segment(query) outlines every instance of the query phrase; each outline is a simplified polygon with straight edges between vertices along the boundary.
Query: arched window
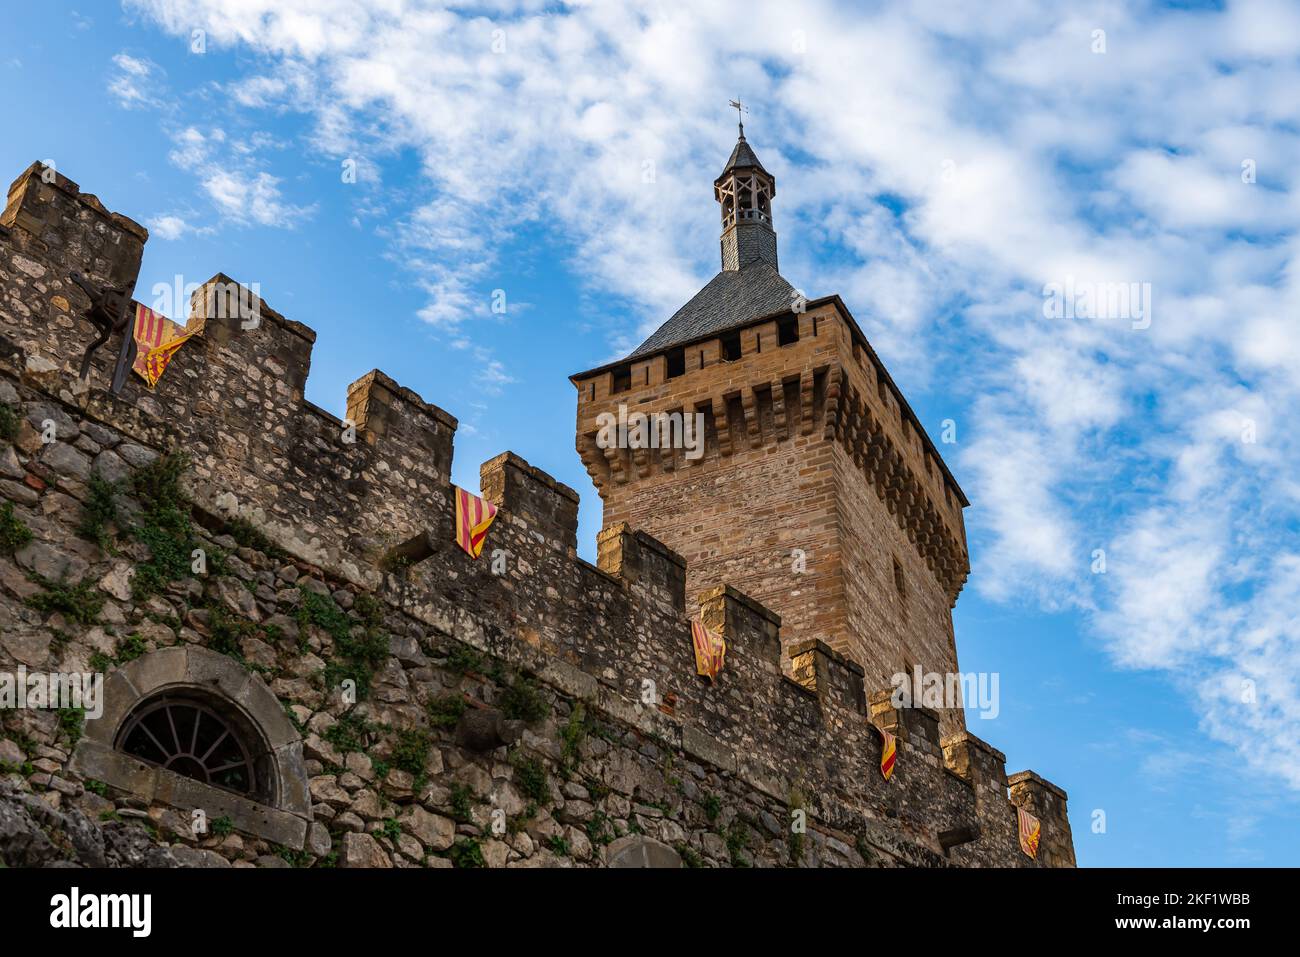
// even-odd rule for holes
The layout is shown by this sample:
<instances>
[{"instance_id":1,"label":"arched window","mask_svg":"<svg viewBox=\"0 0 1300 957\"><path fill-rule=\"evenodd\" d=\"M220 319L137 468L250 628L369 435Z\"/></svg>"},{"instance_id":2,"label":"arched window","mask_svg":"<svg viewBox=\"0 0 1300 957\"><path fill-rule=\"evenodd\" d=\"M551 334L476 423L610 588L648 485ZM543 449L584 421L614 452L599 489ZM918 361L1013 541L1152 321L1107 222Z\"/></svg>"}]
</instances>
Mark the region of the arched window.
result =
<instances>
[{"instance_id":1,"label":"arched window","mask_svg":"<svg viewBox=\"0 0 1300 957\"><path fill-rule=\"evenodd\" d=\"M245 719L215 698L205 700L201 693L163 693L143 702L134 709L120 731L115 746L119 750L154 766L163 768L200 782L265 802L274 801L273 777L265 767L259 768L267 749Z\"/></svg>"},{"instance_id":2,"label":"arched window","mask_svg":"<svg viewBox=\"0 0 1300 957\"><path fill-rule=\"evenodd\" d=\"M301 737L281 703L262 680L233 658L201 647L186 644L163 648L126 663L109 674L103 684L101 717L86 720L85 732L74 751L73 764L84 778L93 778L119 790L186 811L201 808L211 817L226 816L237 829L294 849L302 849L313 817Z\"/></svg>"}]
</instances>

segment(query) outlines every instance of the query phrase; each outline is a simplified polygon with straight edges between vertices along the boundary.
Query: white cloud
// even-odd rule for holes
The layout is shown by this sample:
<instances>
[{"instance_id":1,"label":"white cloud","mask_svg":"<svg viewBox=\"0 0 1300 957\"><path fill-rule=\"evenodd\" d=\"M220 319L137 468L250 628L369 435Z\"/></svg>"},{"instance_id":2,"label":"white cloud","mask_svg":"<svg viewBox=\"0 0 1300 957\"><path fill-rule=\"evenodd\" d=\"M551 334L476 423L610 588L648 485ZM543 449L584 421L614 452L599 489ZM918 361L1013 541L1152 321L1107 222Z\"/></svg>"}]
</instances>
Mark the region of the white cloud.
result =
<instances>
[{"instance_id":1,"label":"white cloud","mask_svg":"<svg viewBox=\"0 0 1300 957\"><path fill-rule=\"evenodd\" d=\"M151 220L147 224L152 237L164 240L175 240L181 238L188 232L192 232L194 228L186 220L179 216L167 214L159 216Z\"/></svg>"},{"instance_id":2,"label":"white cloud","mask_svg":"<svg viewBox=\"0 0 1300 957\"><path fill-rule=\"evenodd\" d=\"M108 89L122 107L129 108L158 108L164 105L157 92L161 69L148 58L137 58L123 52L112 57L116 69L109 79Z\"/></svg>"},{"instance_id":3,"label":"white cloud","mask_svg":"<svg viewBox=\"0 0 1300 957\"><path fill-rule=\"evenodd\" d=\"M213 167L207 170L201 184L220 212L237 222L249 221L265 226L289 227L312 212L312 207L295 206L282 200L279 186L280 180L265 171L251 174L240 171Z\"/></svg>"},{"instance_id":4,"label":"white cloud","mask_svg":"<svg viewBox=\"0 0 1300 957\"><path fill-rule=\"evenodd\" d=\"M1244 171L1240 165L1251 157L1216 166L1194 156L1176 156L1153 150L1141 150L1128 155L1117 169L1115 178L1133 203L1168 228L1193 227L1238 228L1256 232L1285 227L1295 221L1295 209L1286 196L1256 183L1248 184L1242 178Z\"/></svg>"},{"instance_id":5,"label":"white cloud","mask_svg":"<svg viewBox=\"0 0 1300 957\"><path fill-rule=\"evenodd\" d=\"M295 205L284 200L280 187L281 179L266 171L257 169L259 151L274 145L274 140L262 134L233 139L218 127L205 133L193 125L174 135L175 147L169 152L169 160L180 169L197 174L202 189L218 211L230 221L239 224L253 223L264 226L291 228L314 213L314 205Z\"/></svg>"},{"instance_id":6,"label":"white cloud","mask_svg":"<svg viewBox=\"0 0 1300 957\"><path fill-rule=\"evenodd\" d=\"M149 76L154 68L149 60L136 58L124 53L120 53L114 56L113 61L122 71L128 75L143 78Z\"/></svg>"}]
</instances>

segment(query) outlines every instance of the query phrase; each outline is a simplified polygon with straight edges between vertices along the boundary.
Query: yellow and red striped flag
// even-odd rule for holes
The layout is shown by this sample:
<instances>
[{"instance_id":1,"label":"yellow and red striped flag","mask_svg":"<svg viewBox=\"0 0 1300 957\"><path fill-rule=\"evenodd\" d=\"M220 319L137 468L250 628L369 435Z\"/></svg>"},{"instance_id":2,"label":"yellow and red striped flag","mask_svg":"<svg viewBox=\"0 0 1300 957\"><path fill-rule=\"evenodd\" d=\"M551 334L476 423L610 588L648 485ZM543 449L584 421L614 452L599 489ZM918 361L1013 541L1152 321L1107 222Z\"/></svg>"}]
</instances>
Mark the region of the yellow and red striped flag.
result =
<instances>
[{"instance_id":1,"label":"yellow and red striped flag","mask_svg":"<svg viewBox=\"0 0 1300 957\"><path fill-rule=\"evenodd\" d=\"M1019 840L1022 851L1032 858L1036 858L1038 852L1041 834L1041 825L1039 820L1022 808L1017 807Z\"/></svg>"},{"instance_id":2,"label":"yellow and red striped flag","mask_svg":"<svg viewBox=\"0 0 1300 957\"><path fill-rule=\"evenodd\" d=\"M143 378L151 389L155 387L173 355L193 335L182 332L184 327L141 304L135 303L135 318L133 334L138 349L132 369Z\"/></svg>"},{"instance_id":3,"label":"yellow and red striped flag","mask_svg":"<svg viewBox=\"0 0 1300 957\"><path fill-rule=\"evenodd\" d=\"M889 780L894 769L897 751L895 735L882 729L877 728L882 737L882 749L880 763L880 769L885 780Z\"/></svg>"},{"instance_id":4,"label":"yellow and red striped flag","mask_svg":"<svg viewBox=\"0 0 1300 957\"><path fill-rule=\"evenodd\" d=\"M497 509L494 505L454 485L455 541L471 557L477 559L482 551L488 529L495 517Z\"/></svg>"},{"instance_id":5,"label":"yellow and red striped flag","mask_svg":"<svg viewBox=\"0 0 1300 957\"><path fill-rule=\"evenodd\" d=\"M697 669L697 673L708 678L711 682L715 681L718 674L723 668L726 649L725 641L720 635L706 628L699 619L691 619L692 637Z\"/></svg>"}]
</instances>

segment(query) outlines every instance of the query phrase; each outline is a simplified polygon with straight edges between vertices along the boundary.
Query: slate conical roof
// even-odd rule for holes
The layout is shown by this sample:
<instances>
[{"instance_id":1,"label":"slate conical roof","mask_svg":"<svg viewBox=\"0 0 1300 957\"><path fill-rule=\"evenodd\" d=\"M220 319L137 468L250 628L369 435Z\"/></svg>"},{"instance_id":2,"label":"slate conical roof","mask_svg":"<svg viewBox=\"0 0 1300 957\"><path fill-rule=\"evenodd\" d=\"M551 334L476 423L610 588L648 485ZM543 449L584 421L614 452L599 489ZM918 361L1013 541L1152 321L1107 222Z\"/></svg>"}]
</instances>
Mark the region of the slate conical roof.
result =
<instances>
[{"instance_id":1,"label":"slate conical roof","mask_svg":"<svg viewBox=\"0 0 1300 957\"><path fill-rule=\"evenodd\" d=\"M636 358L661 351L788 310L795 300L795 291L772 264L756 258L738 269L725 269L716 274L701 290L679 309L627 358ZM746 141L741 125L738 140L716 185L734 169L757 169L773 180Z\"/></svg>"},{"instance_id":2,"label":"slate conical roof","mask_svg":"<svg viewBox=\"0 0 1300 957\"><path fill-rule=\"evenodd\" d=\"M771 174L767 172L746 140L741 126L738 140L723 171L714 183L716 184L726 177L731 170L739 168L751 168L760 170L771 178Z\"/></svg>"},{"instance_id":3,"label":"slate conical roof","mask_svg":"<svg viewBox=\"0 0 1300 957\"><path fill-rule=\"evenodd\" d=\"M794 299L794 289L768 262L757 260L738 270L722 270L631 354L628 358L636 358L730 329L753 320L790 309Z\"/></svg>"}]
</instances>

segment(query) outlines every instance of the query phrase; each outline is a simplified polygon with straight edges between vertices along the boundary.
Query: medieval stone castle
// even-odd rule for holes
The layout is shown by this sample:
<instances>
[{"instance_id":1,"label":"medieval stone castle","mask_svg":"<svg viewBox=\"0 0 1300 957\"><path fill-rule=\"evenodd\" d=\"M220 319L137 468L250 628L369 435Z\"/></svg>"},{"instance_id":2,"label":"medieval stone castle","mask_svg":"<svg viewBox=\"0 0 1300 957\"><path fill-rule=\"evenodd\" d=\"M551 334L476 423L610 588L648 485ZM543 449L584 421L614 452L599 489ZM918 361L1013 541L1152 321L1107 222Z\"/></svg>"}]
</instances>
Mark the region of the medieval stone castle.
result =
<instances>
[{"instance_id":1,"label":"medieval stone castle","mask_svg":"<svg viewBox=\"0 0 1300 957\"><path fill-rule=\"evenodd\" d=\"M220 274L192 295L184 344L154 388L117 366L120 327L79 367L116 295L129 305L148 232L52 170L35 163L12 184L0 223L0 673L105 676L94 707L54 700L0 710L0 863L9 864L416 867L519 866L1074 866L1065 792L1028 770L1007 777L1003 754L968 731L959 701L937 710L890 696L896 672L957 673L951 611L969 571L962 515L967 499L840 298L805 300L778 272L774 180L742 133L713 191L722 211L721 272L625 360L577 375L577 450L605 504L596 566L576 557L577 494L508 451L481 466L481 496L500 509L479 560L455 546L450 475L456 419L375 370L350 386L343 421L303 398L315 333ZM700 416L701 448L602 442L599 421L620 410ZM696 674L691 618L726 640L725 665L713 683ZM1041 823L1037 857L1021 849L1018 809ZM892 735L898 749L892 776L881 773L882 743Z\"/></svg>"}]
</instances>

